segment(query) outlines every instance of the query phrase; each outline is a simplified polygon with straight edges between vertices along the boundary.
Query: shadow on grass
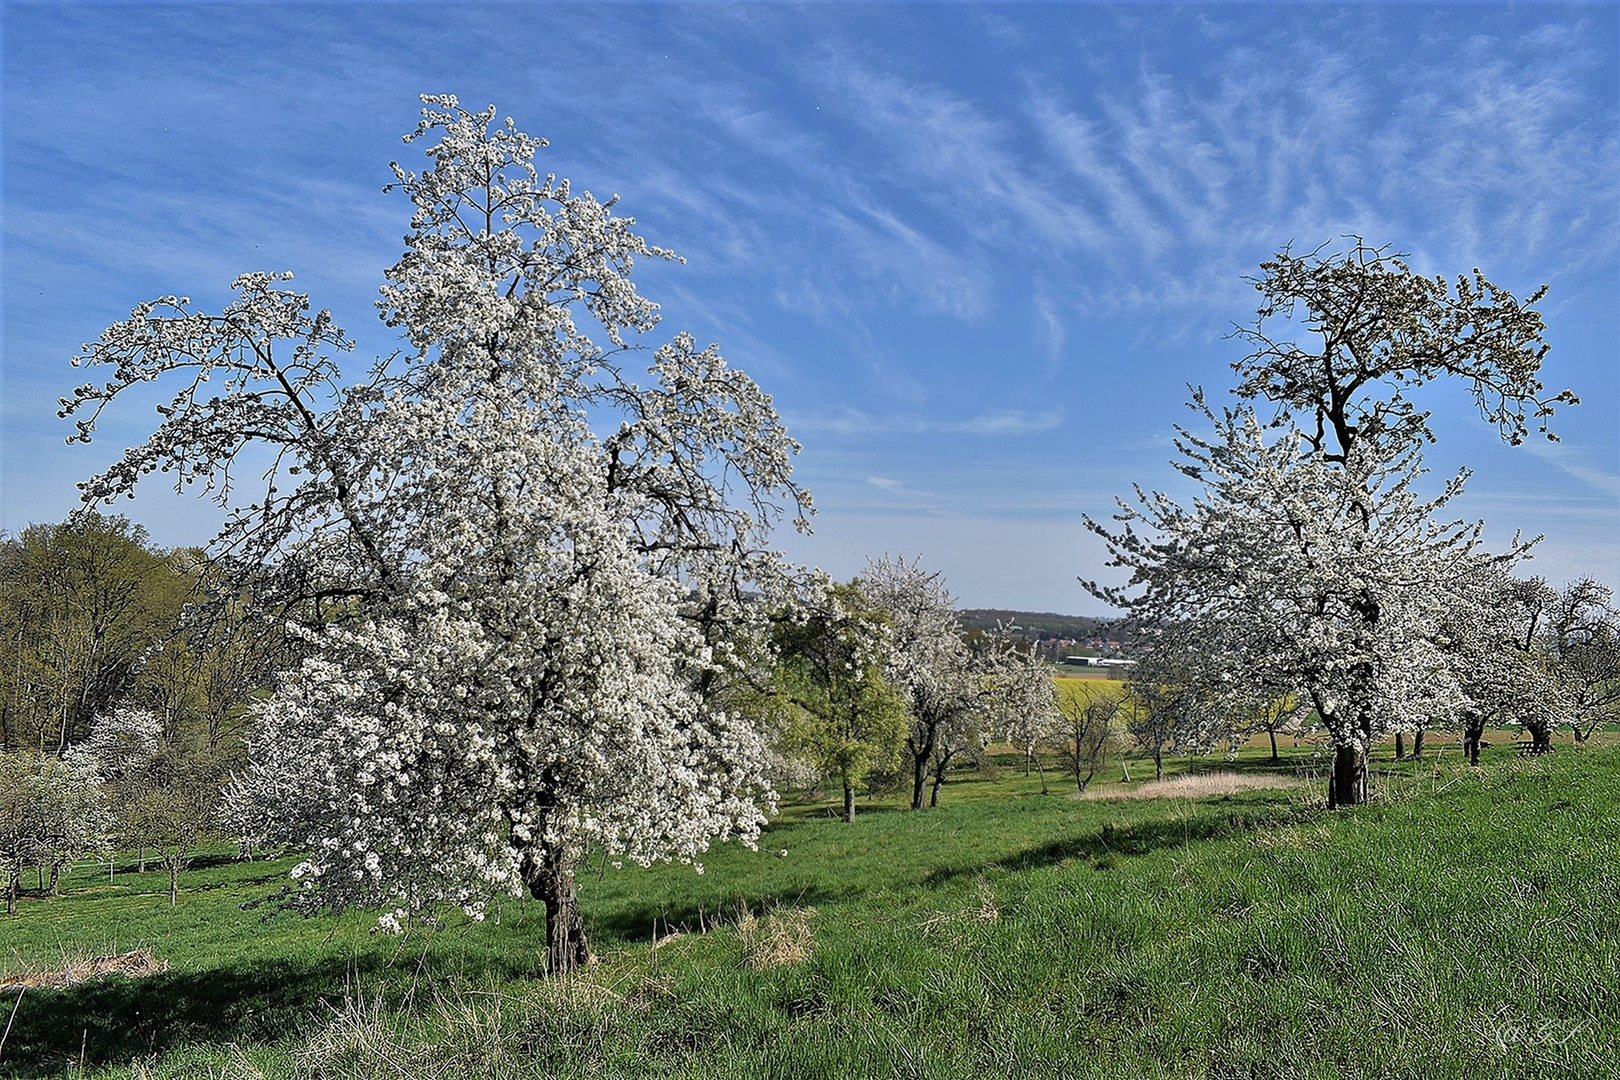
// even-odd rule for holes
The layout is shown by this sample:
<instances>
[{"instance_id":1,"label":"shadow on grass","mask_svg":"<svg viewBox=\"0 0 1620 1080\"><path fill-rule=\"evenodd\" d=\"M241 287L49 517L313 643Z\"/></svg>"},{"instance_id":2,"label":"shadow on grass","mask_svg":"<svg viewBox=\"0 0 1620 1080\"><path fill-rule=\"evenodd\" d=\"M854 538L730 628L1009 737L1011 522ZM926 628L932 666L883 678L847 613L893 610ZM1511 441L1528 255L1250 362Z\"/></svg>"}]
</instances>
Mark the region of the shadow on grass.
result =
<instances>
[{"instance_id":1,"label":"shadow on grass","mask_svg":"<svg viewBox=\"0 0 1620 1080\"><path fill-rule=\"evenodd\" d=\"M842 820L842 804L818 800L814 802L782 807L771 824L777 827L788 824L835 820ZM870 817L910 812L909 806L894 804L857 802L856 807L856 821ZM766 832L770 831L771 826L767 826Z\"/></svg>"},{"instance_id":2,"label":"shadow on grass","mask_svg":"<svg viewBox=\"0 0 1620 1080\"><path fill-rule=\"evenodd\" d=\"M537 975L538 953L511 951L496 955L462 957L459 967L430 952L434 938L422 947L307 960L258 961L204 971L169 971L139 979L108 976L63 989L29 989L22 995L0 1062L0 1077L31 1078L65 1075L83 1059L86 1068L123 1065L176 1046L209 1043L264 1044L295 1037L323 1024L331 1013L324 1001L340 1008L345 994L404 996L419 973L423 979L507 980ZM0 1011L9 1015L17 997L14 991L0 996Z\"/></svg>"},{"instance_id":3,"label":"shadow on grass","mask_svg":"<svg viewBox=\"0 0 1620 1080\"><path fill-rule=\"evenodd\" d=\"M275 870L262 874L201 883L187 886L182 877L182 892L192 892L196 893L214 891L226 888L234 889L243 886L266 886L275 883L285 883L288 879L288 875L285 871Z\"/></svg>"},{"instance_id":4,"label":"shadow on grass","mask_svg":"<svg viewBox=\"0 0 1620 1080\"><path fill-rule=\"evenodd\" d=\"M937 885L980 873L990 867L1016 871L1044 868L1070 862L1086 862L1100 870L1112 869L1123 858L1144 856L1160 850L1181 848L1193 844L1247 834L1262 826L1270 827L1297 817L1300 809L1281 805L1264 794L1242 793L1207 802L1192 816L1154 819L1120 826L1106 824L1093 831L1044 843L983 864L942 868L925 876L924 884Z\"/></svg>"},{"instance_id":5,"label":"shadow on grass","mask_svg":"<svg viewBox=\"0 0 1620 1080\"><path fill-rule=\"evenodd\" d=\"M113 862L114 871L118 877L134 876L139 880L161 876L166 879L167 871L158 855L149 850L144 866L134 854L129 852L121 853ZM245 865L255 861L267 861L262 858L255 860L242 859L237 853L206 852L194 855L187 859L182 876L182 881L189 873L214 869L225 866ZM100 871L106 871L108 863L105 859L99 863Z\"/></svg>"},{"instance_id":6,"label":"shadow on grass","mask_svg":"<svg viewBox=\"0 0 1620 1080\"><path fill-rule=\"evenodd\" d=\"M341 993L344 977L358 971L375 977L377 963L334 961L312 965L273 964L199 972L167 972L137 980L109 976L64 989L26 991L18 1007L0 1075L22 1077L61 1076L82 1058L88 1067L127 1062L177 1044L213 1041L268 1041L287 1036L310 1017L322 997Z\"/></svg>"},{"instance_id":7,"label":"shadow on grass","mask_svg":"<svg viewBox=\"0 0 1620 1080\"><path fill-rule=\"evenodd\" d=\"M755 914L777 908L797 908L847 901L866 891L860 887L836 891L817 886L799 890L775 892L749 897L738 895L718 902L717 907L689 903L671 907L650 904L616 910L611 914L587 915L587 931L592 937L593 946L646 944L676 932L684 934L699 932L735 922L744 906Z\"/></svg>"}]
</instances>

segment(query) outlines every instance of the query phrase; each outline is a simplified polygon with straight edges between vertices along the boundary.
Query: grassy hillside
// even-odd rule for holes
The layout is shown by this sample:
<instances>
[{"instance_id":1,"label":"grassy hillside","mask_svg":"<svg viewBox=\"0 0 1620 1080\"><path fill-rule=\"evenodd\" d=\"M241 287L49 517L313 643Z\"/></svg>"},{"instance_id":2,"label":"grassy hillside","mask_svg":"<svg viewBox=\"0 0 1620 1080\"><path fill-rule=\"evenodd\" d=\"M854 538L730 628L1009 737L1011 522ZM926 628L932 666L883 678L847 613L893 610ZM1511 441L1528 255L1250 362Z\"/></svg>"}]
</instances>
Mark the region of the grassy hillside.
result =
<instances>
[{"instance_id":1,"label":"grassy hillside","mask_svg":"<svg viewBox=\"0 0 1620 1080\"><path fill-rule=\"evenodd\" d=\"M1015 767L950 785L943 808L913 813L875 804L846 826L817 805L790 806L756 851L717 849L704 867L592 868L581 884L599 964L569 983L534 978L539 911L513 900L477 926L458 916L402 939L371 935L364 917L307 920L242 911L238 905L277 886L290 862L216 862L189 877L179 909L169 910L161 874L74 875L63 898L31 900L0 928L0 952L11 975L85 955L149 947L169 970L135 981L112 975L71 988L26 990L0 1058L0 1076L77 1076L82 1047L87 1075L386 1077L679 1076L703 1077L1082 1076L1113 1077L1614 1076L1620 1034L1620 751L1566 752L1541 760L1500 758L1477 772L1444 760L1388 767L1376 805L1328 815L1314 787L1160 799L1043 798Z\"/></svg>"}]
</instances>

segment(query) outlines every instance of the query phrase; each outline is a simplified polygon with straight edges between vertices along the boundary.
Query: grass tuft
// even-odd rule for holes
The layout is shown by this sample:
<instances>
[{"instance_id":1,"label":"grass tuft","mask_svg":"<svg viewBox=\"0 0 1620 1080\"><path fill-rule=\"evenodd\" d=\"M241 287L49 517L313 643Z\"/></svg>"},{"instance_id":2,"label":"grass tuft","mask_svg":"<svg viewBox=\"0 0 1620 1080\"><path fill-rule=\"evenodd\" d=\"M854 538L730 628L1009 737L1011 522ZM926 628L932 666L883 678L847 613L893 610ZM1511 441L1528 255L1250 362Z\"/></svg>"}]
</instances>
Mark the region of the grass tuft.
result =
<instances>
[{"instance_id":1,"label":"grass tuft","mask_svg":"<svg viewBox=\"0 0 1620 1080\"><path fill-rule=\"evenodd\" d=\"M400 1016L385 1006L383 994L378 993L367 999L362 992L345 994L341 1006L329 1006L331 1014L327 1021L311 1035L297 1056L300 1071L313 1078L338 1077L368 1078L373 1077L410 1077L414 1074L407 1062Z\"/></svg>"},{"instance_id":2,"label":"grass tuft","mask_svg":"<svg viewBox=\"0 0 1620 1080\"><path fill-rule=\"evenodd\" d=\"M735 928L741 948L743 962L751 969L759 971L802 964L811 958L815 947L815 938L810 924L816 914L815 908L778 909L758 917L744 908Z\"/></svg>"},{"instance_id":3,"label":"grass tuft","mask_svg":"<svg viewBox=\"0 0 1620 1080\"><path fill-rule=\"evenodd\" d=\"M150 949L143 948L115 955L89 955L63 950L60 960L46 965L19 959L19 969L0 978L0 991L17 989L66 988L108 975L122 975L130 979L140 979L167 972L169 962L154 955Z\"/></svg>"}]
</instances>

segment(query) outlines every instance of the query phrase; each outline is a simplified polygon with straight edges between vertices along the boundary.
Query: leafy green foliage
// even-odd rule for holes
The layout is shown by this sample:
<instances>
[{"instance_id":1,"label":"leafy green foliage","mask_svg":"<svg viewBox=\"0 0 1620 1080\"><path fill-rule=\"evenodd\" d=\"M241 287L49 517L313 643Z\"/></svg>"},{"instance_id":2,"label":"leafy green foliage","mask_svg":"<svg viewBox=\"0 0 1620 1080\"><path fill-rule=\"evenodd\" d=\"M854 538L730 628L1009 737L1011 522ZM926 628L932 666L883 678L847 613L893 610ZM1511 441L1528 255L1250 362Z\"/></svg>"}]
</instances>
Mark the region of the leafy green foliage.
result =
<instances>
[{"instance_id":1,"label":"leafy green foliage","mask_svg":"<svg viewBox=\"0 0 1620 1080\"><path fill-rule=\"evenodd\" d=\"M165 551L149 546L144 529L125 518L82 512L59 524L31 525L0 550L0 680L0 750L24 748L60 752L86 735L94 718L135 688L144 655L172 632L191 583L168 564Z\"/></svg>"},{"instance_id":2,"label":"leafy green foliage","mask_svg":"<svg viewBox=\"0 0 1620 1080\"><path fill-rule=\"evenodd\" d=\"M845 791L845 819L854 820L853 793L873 771L895 767L910 723L904 699L882 676L882 656L887 632L886 617L871 607L856 584L830 584L820 604L778 622L774 637L780 658L774 674L774 693L788 749L808 758L824 777L838 777Z\"/></svg>"}]
</instances>

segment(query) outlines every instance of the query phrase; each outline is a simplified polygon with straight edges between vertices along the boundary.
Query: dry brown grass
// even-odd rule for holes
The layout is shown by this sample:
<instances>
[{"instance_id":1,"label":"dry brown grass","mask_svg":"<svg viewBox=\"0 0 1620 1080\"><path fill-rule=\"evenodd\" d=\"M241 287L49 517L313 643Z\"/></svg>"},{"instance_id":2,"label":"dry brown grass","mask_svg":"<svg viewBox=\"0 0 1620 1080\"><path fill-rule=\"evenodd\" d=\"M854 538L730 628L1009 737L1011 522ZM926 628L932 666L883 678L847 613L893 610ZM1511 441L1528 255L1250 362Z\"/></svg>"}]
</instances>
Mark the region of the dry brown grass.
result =
<instances>
[{"instance_id":1,"label":"dry brown grass","mask_svg":"<svg viewBox=\"0 0 1620 1080\"><path fill-rule=\"evenodd\" d=\"M1307 781L1290 777L1242 774L1224 771L1180 776L1128 787L1093 788L1080 797L1088 800L1184 798L1200 798L1226 795L1249 790L1303 788L1310 786Z\"/></svg>"},{"instance_id":2,"label":"dry brown grass","mask_svg":"<svg viewBox=\"0 0 1620 1080\"><path fill-rule=\"evenodd\" d=\"M815 908L781 909L757 917L745 909L737 921L736 928L744 963L755 971L798 964L808 960L813 953L815 941L810 924L815 915Z\"/></svg>"},{"instance_id":3,"label":"dry brown grass","mask_svg":"<svg viewBox=\"0 0 1620 1080\"><path fill-rule=\"evenodd\" d=\"M1305 849L1322 849L1331 842L1332 834L1326 824L1318 823L1310 826L1286 825L1256 831L1250 838L1251 845L1262 850L1282 848Z\"/></svg>"},{"instance_id":4,"label":"dry brown grass","mask_svg":"<svg viewBox=\"0 0 1620 1080\"><path fill-rule=\"evenodd\" d=\"M975 924L987 924L999 921L1001 917L1000 904L995 892L986 880L981 876L976 879L976 904L966 909L939 913L916 924L925 937L944 932L953 940L959 941L963 939L963 931Z\"/></svg>"},{"instance_id":5,"label":"dry brown grass","mask_svg":"<svg viewBox=\"0 0 1620 1080\"><path fill-rule=\"evenodd\" d=\"M978 907L973 916L976 921L983 923L994 922L1000 920L1000 907L994 892L984 878L980 876L976 880Z\"/></svg>"},{"instance_id":6,"label":"dry brown grass","mask_svg":"<svg viewBox=\"0 0 1620 1080\"><path fill-rule=\"evenodd\" d=\"M154 956L149 949L138 949L122 954L103 956L65 955L55 962L35 964L25 962L19 970L0 977L0 990L70 987L105 975L118 974L133 979L148 977L168 970L168 961Z\"/></svg>"}]
</instances>

